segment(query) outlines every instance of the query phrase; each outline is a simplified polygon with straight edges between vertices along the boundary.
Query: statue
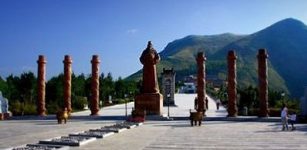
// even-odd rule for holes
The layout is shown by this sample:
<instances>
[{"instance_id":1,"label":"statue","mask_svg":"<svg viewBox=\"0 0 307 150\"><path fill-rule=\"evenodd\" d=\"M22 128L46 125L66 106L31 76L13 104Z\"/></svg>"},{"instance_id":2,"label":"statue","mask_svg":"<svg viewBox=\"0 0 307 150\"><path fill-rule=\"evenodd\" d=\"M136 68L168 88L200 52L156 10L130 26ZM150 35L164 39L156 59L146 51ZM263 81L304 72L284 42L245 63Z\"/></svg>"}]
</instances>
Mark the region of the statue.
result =
<instances>
[{"instance_id":1,"label":"statue","mask_svg":"<svg viewBox=\"0 0 307 150\"><path fill-rule=\"evenodd\" d=\"M2 101L2 105L1 103L2 107L2 113L5 113L3 114L8 113L8 99L7 98L3 98Z\"/></svg>"},{"instance_id":2,"label":"statue","mask_svg":"<svg viewBox=\"0 0 307 150\"><path fill-rule=\"evenodd\" d=\"M156 51L153 47L151 41L149 41L147 47L143 52L140 58L141 63L144 65L143 68L143 82L141 92L144 93L159 93L157 78L156 73L156 64L159 62L160 58L159 54Z\"/></svg>"},{"instance_id":3,"label":"statue","mask_svg":"<svg viewBox=\"0 0 307 150\"><path fill-rule=\"evenodd\" d=\"M143 65L143 80L141 90L140 88L141 93L135 96L135 112L142 115L142 116L149 115L160 115L162 114L163 102L163 96L159 93L158 80L157 81L156 65L159 61L160 59L159 55L153 47L151 42L149 40L147 47L142 53L141 58L140 56L140 61Z\"/></svg>"},{"instance_id":4,"label":"statue","mask_svg":"<svg viewBox=\"0 0 307 150\"><path fill-rule=\"evenodd\" d=\"M2 96L2 92L0 90L0 120L6 119L10 117L10 114L8 110L8 99L6 99L6 98Z\"/></svg>"}]
</instances>

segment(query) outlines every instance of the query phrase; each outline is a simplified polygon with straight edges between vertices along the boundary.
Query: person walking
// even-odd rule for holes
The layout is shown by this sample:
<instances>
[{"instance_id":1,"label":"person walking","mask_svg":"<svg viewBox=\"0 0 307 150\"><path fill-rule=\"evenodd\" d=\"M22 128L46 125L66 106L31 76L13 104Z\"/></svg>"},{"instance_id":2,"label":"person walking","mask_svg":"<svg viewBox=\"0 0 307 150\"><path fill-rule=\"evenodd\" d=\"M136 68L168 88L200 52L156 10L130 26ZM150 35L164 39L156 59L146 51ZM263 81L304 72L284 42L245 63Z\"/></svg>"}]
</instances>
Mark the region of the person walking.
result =
<instances>
[{"instance_id":1,"label":"person walking","mask_svg":"<svg viewBox=\"0 0 307 150\"><path fill-rule=\"evenodd\" d=\"M296 117L296 112L292 112L290 116L289 117L289 122L291 125L291 129L292 131L296 129L294 126L295 121L296 123L296 119L297 115Z\"/></svg>"},{"instance_id":2,"label":"person walking","mask_svg":"<svg viewBox=\"0 0 307 150\"><path fill-rule=\"evenodd\" d=\"M205 100L206 106L206 110L208 110L208 97L206 97Z\"/></svg>"},{"instance_id":3,"label":"person walking","mask_svg":"<svg viewBox=\"0 0 307 150\"><path fill-rule=\"evenodd\" d=\"M216 107L218 111L219 109L220 103L221 103L220 99L217 99L216 102Z\"/></svg>"},{"instance_id":4,"label":"person walking","mask_svg":"<svg viewBox=\"0 0 307 150\"><path fill-rule=\"evenodd\" d=\"M288 120L287 122L288 116L288 110L285 104L283 104L281 111L281 115L282 127L282 131L286 130L284 129L288 130Z\"/></svg>"}]
</instances>

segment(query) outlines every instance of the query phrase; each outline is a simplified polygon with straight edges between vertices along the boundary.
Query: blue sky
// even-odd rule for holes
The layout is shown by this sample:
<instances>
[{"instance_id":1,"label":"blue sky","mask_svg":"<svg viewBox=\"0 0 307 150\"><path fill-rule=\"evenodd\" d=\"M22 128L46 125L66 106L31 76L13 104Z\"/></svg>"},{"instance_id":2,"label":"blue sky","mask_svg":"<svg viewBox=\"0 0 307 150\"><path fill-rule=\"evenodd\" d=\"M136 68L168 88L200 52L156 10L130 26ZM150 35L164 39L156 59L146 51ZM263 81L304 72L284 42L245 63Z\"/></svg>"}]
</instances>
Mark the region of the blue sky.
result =
<instances>
[{"instance_id":1,"label":"blue sky","mask_svg":"<svg viewBox=\"0 0 307 150\"><path fill-rule=\"evenodd\" d=\"M100 71L106 73L111 72L114 77L125 77L142 68L139 58L142 52L146 47L147 41L151 40L154 46L158 52L162 51L167 44L172 41L192 34L197 35L207 35L218 34L227 32L239 34L248 34L256 32L276 22L289 17L295 18L307 23L307 1L303 0L256 0L254 1L244 0L134 0L0 0L0 76L6 77L10 74L18 75L23 72L28 71L37 72L37 63L38 55L43 54L47 59L47 79L64 71L62 62L65 54L71 55L73 62L73 71L77 74L83 73L87 75L91 72L91 66L90 62L92 55L97 54L101 60Z\"/></svg>"}]
</instances>

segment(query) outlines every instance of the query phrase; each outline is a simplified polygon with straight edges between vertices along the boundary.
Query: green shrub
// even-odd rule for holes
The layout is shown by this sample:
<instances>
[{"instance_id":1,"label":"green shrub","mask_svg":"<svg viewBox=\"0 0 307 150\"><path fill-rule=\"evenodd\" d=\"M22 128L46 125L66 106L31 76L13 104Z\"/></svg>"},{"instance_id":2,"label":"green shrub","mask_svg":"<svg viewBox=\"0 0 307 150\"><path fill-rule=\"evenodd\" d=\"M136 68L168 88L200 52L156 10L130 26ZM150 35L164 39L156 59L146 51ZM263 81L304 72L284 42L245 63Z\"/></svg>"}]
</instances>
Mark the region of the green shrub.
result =
<instances>
[{"instance_id":1,"label":"green shrub","mask_svg":"<svg viewBox=\"0 0 307 150\"><path fill-rule=\"evenodd\" d=\"M56 114L60 107L59 106L57 103L50 103L52 104L48 104L46 107L48 115L49 114Z\"/></svg>"},{"instance_id":2,"label":"green shrub","mask_svg":"<svg viewBox=\"0 0 307 150\"><path fill-rule=\"evenodd\" d=\"M22 104L18 101L14 101L10 103L9 111L10 110L12 112L13 116L17 116L22 115Z\"/></svg>"},{"instance_id":3,"label":"green shrub","mask_svg":"<svg viewBox=\"0 0 307 150\"><path fill-rule=\"evenodd\" d=\"M23 108L24 108L23 111L23 115L36 115L37 113L36 105L34 104L30 104L26 103Z\"/></svg>"},{"instance_id":4,"label":"green shrub","mask_svg":"<svg viewBox=\"0 0 307 150\"><path fill-rule=\"evenodd\" d=\"M84 105L85 106L88 104L87 99L86 97L79 96L75 96L73 100L72 101L72 105L73 109L79 110L83 110L84 109Z\"/></svg>"}]
</instances>

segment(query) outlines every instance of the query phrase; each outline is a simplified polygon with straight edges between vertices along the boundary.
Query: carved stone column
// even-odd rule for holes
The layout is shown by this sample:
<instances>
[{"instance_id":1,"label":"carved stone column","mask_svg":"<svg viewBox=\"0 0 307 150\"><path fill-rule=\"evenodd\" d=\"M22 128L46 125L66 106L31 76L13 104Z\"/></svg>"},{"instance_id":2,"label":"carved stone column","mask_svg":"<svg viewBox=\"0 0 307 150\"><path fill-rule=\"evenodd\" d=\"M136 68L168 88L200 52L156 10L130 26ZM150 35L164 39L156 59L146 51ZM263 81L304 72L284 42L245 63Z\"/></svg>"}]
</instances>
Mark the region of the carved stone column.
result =
<instances>
[{"instance_id":1,"label":"carved stone column","mask_svg":"<svg viewBox=\"0 0 307 150\"><path fill-rule=\"evenodd\" d=\"M205 63L206 57L205 57L203 52L199 52L197 55L196 62L197 60L197 111L200 112L205 112L206 109L205 108L206 104L205 103L206 90L205 77Z\"/></svg>"},{"instance_id":2,"label":"carved stone column","mask_svg":"<svg viewBox=\"0 0 307 150\"><path fill-rule=\"evenodd\" d=\"M37 77L38 75L37 82L37 111L38 115L43 116L47 115L46 114L45 101L45 97L46 81L46 64L47 62L44 56L43 55L39 55L38 62L37 60L38 66L38 70Z\"/></svg>"},{"instance_id":3,"label":"carved stone column","mask_svg":"<svg viewBox=\"0 0 307 150\"><path fill-rule=\"evenodd\" d=\"M268 117L269 110L268 107L268 84L267 75L268 77L267 61L268 55L265 49L259 49L258 56L257 55L258 61L258 69L259 87L259 96L260 106L259 117Z\"/></svg>"},{"instance_id":4,"label":"carved stone column","mask_svg":"<svg viewBox=\"0 0 307 150\"><path fill-rule=\"evenodd\" d=\"M71 67L72 61L71 57L69 55L65 55L64 62L63 60L64 66L64 108L67 108L68 113L70 114L72 112L71 103L71 77L72 71Z\"/></svg>"},{"instance_id":5,"label":"carved stone column","mask_svg":"<svg viewBox=\"0 0 307 150\"><path fill-rule=\"evenodd\" d=\"M99 65L100 61L98 55L93 55L91 63L92 63L92 71L91 88L91 115L98 115L99 109Z\"/></svg>"},{"instance_id":6,"label":"carved stone column","mask_svg":"<svg viewBox=\"0 0 307 150\"><path fill-rule=\"evenodd\" d=\"M237 106L236 97L237 99L236 83L237 85L236 76L236 62L237 56L236 56L234 51L232 50L228 52L227 60L228 64L228 84L227 88L228 98L228 117L236 117L237 115L238 110Z\"/></svg>"}]
</instances>

